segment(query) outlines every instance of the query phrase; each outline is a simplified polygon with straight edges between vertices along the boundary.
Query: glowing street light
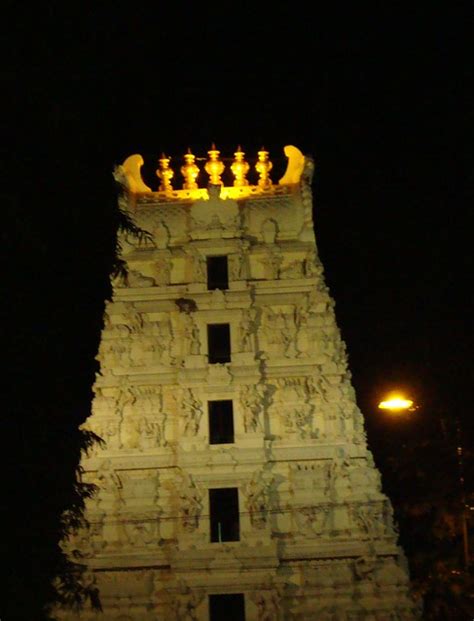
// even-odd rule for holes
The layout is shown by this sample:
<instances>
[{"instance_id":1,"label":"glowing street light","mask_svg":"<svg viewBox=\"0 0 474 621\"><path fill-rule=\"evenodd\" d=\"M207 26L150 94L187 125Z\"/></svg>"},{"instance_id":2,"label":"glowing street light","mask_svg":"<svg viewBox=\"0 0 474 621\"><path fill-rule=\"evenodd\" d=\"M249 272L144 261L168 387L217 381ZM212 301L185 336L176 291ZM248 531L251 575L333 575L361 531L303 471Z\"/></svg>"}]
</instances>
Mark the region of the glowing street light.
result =
<instances>
[{"instance_id":1,"label":"glowing street light","mask_svg":"<svg viewBox=\"0 0 474 621\"><path fill-rule=\"evenodd\" d=\"M460 501L461 505L460 518L462 530L464 565L465 570L468 571L470 566L470 557L468 531L468 524L467 513L472 508L468 505L465 488L463 453L463 447L461 441L461 430L459 420L456 418L457 442L456 451L458 466L458 479L460 494ZM413 412L420 407L414 404L413 400L405 398L401 393L392 393L386 396L386 399L378 403L378 408L382 410L387 410L393 414L401 414L405 412ZM444 434L446 436L444 421L441 417L440 423Z\"/></svg>"},{"instance_id":2,"label":"glowing street light","mask_svg":"<svg viewBox=\"0 0 474 621\"><path fill-rule=\"evenodd\" d=\"M406 399L403 395L397 394L388 395L387 399L382 401L378 405L378 409L388 410L395 413L399 413L405 411L412 411L416 408L413 407L414 402L410 399Z\"/></svg>"}]
</instances>

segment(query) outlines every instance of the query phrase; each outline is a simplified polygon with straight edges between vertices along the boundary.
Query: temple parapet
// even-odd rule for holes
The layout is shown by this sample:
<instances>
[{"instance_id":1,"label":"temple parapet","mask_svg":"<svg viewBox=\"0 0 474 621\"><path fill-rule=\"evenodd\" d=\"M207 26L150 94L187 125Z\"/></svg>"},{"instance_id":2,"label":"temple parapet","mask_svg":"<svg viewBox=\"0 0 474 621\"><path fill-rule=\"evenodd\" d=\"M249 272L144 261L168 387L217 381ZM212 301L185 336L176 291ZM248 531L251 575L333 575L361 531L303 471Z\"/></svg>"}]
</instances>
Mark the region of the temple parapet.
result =
<instances>
[{"instance_id":1,"label":"temple parapet","mask_svg":"<svg viewBox=\"0 0 474 621\"><path fill-rule=\"evenodd\" d=\"M304 156L297 147L289 145L284 148L284 153L288 159L286 171L276 185L272 180L271 175L273 164L269 158L269 152L262 148L258 153L252 172L258 179L252 184L247 178L252 168L245 158L245 153L238 147L230 164L227 158L221 158L220 151L213 145L207 154L207 158L194 156L190 150L184 155L182 166L171 167L171 158L163 154L159 160L159 166L156 172L159 182L157 190L150 188L143 180L141 171L144 161L140 154L135 154L126 158L122 164L116 167L114 173L115 179L124 185L137 202L162 201L204 200L212 198L211 194L216 194L222 199L234 199L263 196L288 194L294 186L298 185L304 176L305 169L312 169L312 160ZM232 185L225 185L222 179L224 172L230 173L233 179Z\"/></svg>"}]
</instances>

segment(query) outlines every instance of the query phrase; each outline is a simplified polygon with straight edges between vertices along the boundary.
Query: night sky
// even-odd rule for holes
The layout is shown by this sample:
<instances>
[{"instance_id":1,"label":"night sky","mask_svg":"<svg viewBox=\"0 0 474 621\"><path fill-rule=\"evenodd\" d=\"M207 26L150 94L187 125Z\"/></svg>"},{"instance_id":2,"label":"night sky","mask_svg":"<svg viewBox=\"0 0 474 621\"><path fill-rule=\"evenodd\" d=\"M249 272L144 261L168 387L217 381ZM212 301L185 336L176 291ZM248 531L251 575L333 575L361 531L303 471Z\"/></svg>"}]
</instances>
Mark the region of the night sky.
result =
<instances>
[{"instance_id":1,"label":"night sky","mask_svg":"<svg viewBox=\"0 0 474 621\"><path fill-rule=\"evenodd\" d=\"M404 387L425 410L460 418L466 435L472 434L470 401L472 390L472 226L469 219L472 202L472 53L468 14L459 3L456 9L380 8L364 14L359 7L330 16L285 3L274 6L245 4L208 10L195 3L153 10L130 5L125 9L100 3L100 7L30 9L21 16L17 7L6 16L4 64L3 167L4 329L9 377L4 438L22 438L22 425L35 416L44 428L62 427L61 416L82 422L89 406L104 298L109 292L107 274L111 261L113 229L113 166L132 153L142 153L153 172L162 150L179 161L189 145L195 154L205 155L213 141L226 157L240 144L251 160L263 144L278 167L285 144L293 144L315 159L314 197L316 237L328 284L336 303L336 317L347 345L358 401L367 418L373 444L386 430L375 407L385 388Z\"/></svg>"}]
</instances>

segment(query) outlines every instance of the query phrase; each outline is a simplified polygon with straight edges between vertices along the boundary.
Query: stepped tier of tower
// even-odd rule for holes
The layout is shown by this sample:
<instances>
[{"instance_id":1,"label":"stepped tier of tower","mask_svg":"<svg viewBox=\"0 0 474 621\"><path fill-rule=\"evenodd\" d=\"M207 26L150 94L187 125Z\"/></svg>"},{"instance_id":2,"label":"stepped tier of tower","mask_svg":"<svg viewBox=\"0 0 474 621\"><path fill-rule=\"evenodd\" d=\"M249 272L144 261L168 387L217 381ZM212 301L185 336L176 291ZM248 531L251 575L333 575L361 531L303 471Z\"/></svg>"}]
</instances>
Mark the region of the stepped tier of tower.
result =
<instances>
[{"instance_id":1,"label":"stepped tier of tower","mask_svg":"<svg viewBox=\"0 0 474 621\"><path fill-rule=\"evenodd\" d=\"M103 615L83 611L81 619L144 621L243 619L248 621L411 620L419 617L409 593L407 569L397 542L390 502L381 490L380 477L367 446L362 414L357 407L345 351L317 252L313 226L311 187L312 161L290 146L289 171L276 187L249 186L243 195L215 183L192 197L190 189L153 192L138 187L140 161L130 173L130 160L115 173L126 189L121 204L148 235L140 242L130 236L121 240L129 276L115 282L113 300L107 306L99 353L100 371L96 381L93 413L86 425L107 442L83 460L84 477L100 488L86 509L90 527L70 543L81 550L101 595Z\"/></svg>"}]
</instances>

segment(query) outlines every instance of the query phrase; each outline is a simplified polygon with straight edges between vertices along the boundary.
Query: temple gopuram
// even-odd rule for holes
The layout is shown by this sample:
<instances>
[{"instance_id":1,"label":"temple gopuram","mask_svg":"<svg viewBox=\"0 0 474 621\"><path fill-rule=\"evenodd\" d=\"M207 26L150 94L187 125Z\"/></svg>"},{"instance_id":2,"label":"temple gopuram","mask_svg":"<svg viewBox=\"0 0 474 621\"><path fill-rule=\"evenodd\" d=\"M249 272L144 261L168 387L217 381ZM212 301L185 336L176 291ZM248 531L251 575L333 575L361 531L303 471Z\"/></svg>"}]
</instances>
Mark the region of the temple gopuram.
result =
<instances>
[{"instance_id":1,"label":"temple gopuram","mask_svg":"<svg viewBox=\"0 0 474 621\"><path fill-rule=\"evenodd\" d=\"M346 354L316 246L311 185L314 163L294 146L284 147L288 167L279 181L273 180L271 155L263 148L251 162L240 148L226 160L214 146L200 159L189 151L176 167L164 154L159 161L157 190L150 189L141 177L142 156L132 155L113 171L123 189L119 204L147 234L140 239L124 235L120 241L128 275L114 280L113 300L107 304L99 352L100 370L94 388L93 412L86 425L106 442L83 458L84 480L97 484L98 492L87 504L88 529L80 532L67 546L81 551L90 579L99 589L103 612L60 613L64 619L119 621L410 621L421 616L410 592L408 570L402 550L398 547L391 503L382 491L380 476L367 445L363 416L357 406Z\"/></svg>"}]
</instances>

